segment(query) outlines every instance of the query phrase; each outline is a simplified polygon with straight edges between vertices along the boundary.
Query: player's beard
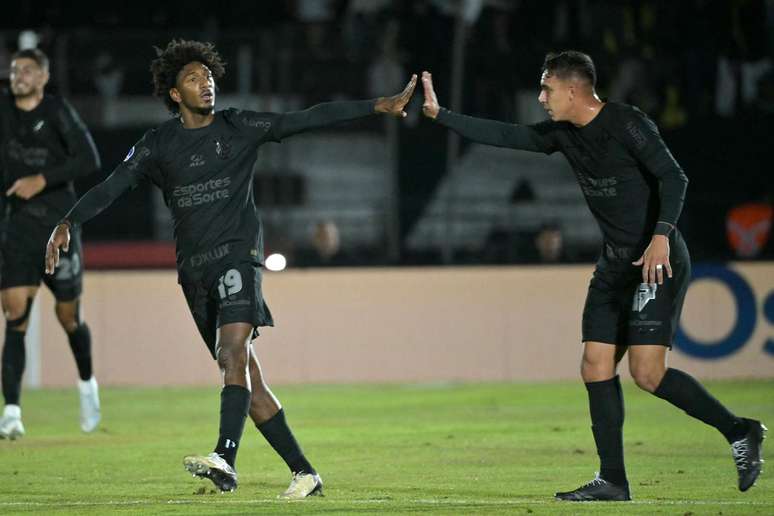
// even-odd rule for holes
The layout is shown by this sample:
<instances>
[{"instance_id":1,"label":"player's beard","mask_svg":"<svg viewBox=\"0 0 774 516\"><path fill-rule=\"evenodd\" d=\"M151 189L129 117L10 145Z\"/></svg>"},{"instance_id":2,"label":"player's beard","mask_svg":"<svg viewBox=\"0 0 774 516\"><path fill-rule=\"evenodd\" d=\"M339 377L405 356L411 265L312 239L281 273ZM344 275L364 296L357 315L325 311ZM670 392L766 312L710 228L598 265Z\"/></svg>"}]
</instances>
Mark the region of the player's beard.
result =
<instances>
[{"instance_id":1,"label":"player's beard","mask_svg":"<svg viewBox=\"0 0 774 516\"><path fill-rule=\"evenodd\" d=\"M213 113L214 109L214 104L211 105L194 107L191 111L196 114L198 115L205 116Z\"/></svg>"},{"instance_id":2,"label":"player's beard","mask_svg":"<svg viewBox=\"0 0 774 516\"><path fill-rule=\"evenodd\" d=\"M11 91L14 97L21 99L29 97L34 96L36 92L35 88L29 85L23 85L21 90L19 87L15 87L11 84Z\"/></svg>"}]
</instances>

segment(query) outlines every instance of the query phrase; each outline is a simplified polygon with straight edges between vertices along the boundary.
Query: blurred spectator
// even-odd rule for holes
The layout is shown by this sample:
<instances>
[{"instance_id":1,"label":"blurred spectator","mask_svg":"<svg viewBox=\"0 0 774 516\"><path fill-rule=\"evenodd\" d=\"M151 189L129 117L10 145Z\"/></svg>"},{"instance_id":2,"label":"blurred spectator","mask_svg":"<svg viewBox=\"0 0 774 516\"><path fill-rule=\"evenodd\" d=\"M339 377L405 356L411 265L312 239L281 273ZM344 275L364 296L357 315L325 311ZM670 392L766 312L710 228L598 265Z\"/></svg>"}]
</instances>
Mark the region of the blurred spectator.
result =
<instances>
[{"instance_id":1,"label":"blurred spectator","mask_svg":"<svg viewBox=\"0 0 774 516\"><path fill-rule=\"evenodd\" d=\"M369 67L368 72L368 97L371 98L394 94L394 92L402 90L407 76L404 68L401 64L399 58L397 40L399 33L399 25L396 20L390 20L387 25L382 37L380 52Z\"/></svg>"},{"instance_id":2,"label":"blurred spectator","mask_svg":"<svg viewBox=\"0 0 774 516\"><path fill-rule=\"evenodd\" d=\"M353 61L360 61L370 56L378 45L377 40L380 30L380 22L384 13L391 5L391 0L350 0L346 8L344 26L344 37L348 58Z\"/></svg>"},{"instance_id":3,"label":"blurred spectator","mask_svg":"<svg viewBox=\"0 0 774 516\"><path fill-rule=\"evenodd\" d=\"M564 257L564 250L562 234L559 226L555 224L545 224L535 236L534 243L537 253L538 260L542 263L554 263L562 261Z\"/></svg>"},{"instance_id":4,"label":"blurred spectator","mask_svg":"<svg viewBox=\"0 0 774 516\"><path fill-rule=\"evenodd\" d=\"M766 5L764 0L731 0L728 4L727 16L729 21L717 65L717 90L715 99L716 114L727 117L733 116L739 109L753 105L758 100L758 82L772 67L771 53L768 47Z\"/></svg>"},{"instance_id":5,"label":"blurred spectator","mask_svg":"<svg viewBox=\"0 0 774 516\"><path fill-rule=\"evenodd\" d=\"M98 92L103 125L110 126L120 122L120 115L115 112L115 103L121 91L123 82L124 74L123 70L109 52L103 50L97 56L94 63L94 83Z\"/></svg>"},{"instance_id":6,"label":"blurred spectator","mask_svg":"<svg viewBox=\"0 0 774 516\"><path fill-rule=\"evenodd\" d=\"M334 4L334 0L296 0L296 12L298 20L304 24L307 50L314 56L318 58L326 58L330 56L329 47L329 26L334 19L335 15Z\"/></svg>"},{"instance_id":7,"label":"blurred spectator","mask_svg":"<svg viewBox=\"0 0 774 516\"><path fill-rule=\"evenodd\" d=\"M337 225L332 221L322 221L315 226L312 238L312 245L317 253L317 258L324 264L331 263L340 251L340 237Z\"/></svg>"}]
</instances>

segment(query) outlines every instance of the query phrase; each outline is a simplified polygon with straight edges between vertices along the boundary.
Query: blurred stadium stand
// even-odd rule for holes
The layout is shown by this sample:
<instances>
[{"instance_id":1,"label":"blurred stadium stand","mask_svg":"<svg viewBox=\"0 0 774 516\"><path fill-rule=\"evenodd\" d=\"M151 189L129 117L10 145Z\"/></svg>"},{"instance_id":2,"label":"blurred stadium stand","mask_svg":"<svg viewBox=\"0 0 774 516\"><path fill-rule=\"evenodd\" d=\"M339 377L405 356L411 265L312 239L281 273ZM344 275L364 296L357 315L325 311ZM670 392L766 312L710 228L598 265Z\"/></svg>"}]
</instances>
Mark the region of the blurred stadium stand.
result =
<instances>
[{"instance_id":1,"label":"blurred stadium stand","mask_svg":"<svg viewBox=\"0 0 774 516\"><path fill-rule=\"evenodd\" d=\"M153 45L162 46L172 37L212 40L228 62L227 75L219 84L218 106L273 111L299 109L326 100L367 98L399 90L412 72L433 71L442 104L450 105L455 33L463 36L461 111L474 115L526 123L535 120L538 69L547 50L577 48L589 52L597 62L601 95L641 106L660 126L667 142L691 180L681 225L696 259L731 259L735 255L726 240L725 219L728 211L745 202L773 203L774 181L768 152L774 132L774 7L767 1L674 2L638 1L462 2L464 31L457 32L456 2L440 0L393 1L300 0L214 9L206 2L189 2L183 12L161 2L139 10L133 5L102 5L83 13L56 2L12 5L0 25L0 73L7 77L8 57L17 47L23 30L32 30L53 63L50 90L70 98L90 126L103 158L104 170L78 184L81 192L104 178L144 131L168 118L163 105L151 95L149 64L154 55ZM461 143L458 155L448 156L449 134L418 116L422 99L419 91L403 124L390 124L376 118L298 137L262 148L256 167L256 199L266 223L267 248L287 253L292 266L460 263L520 263L537 260L534 237L546 224L560 228L564 261L594 260L600 236L564 160ZM84 228L87 242L169 242L169 216L157 192L144 186L126 196ZM341 244L333 259L321 257L314 244L315 229L321 222L336 226ZM774 258L771 237L754 258Z\"/></svg>"}]
</instances>

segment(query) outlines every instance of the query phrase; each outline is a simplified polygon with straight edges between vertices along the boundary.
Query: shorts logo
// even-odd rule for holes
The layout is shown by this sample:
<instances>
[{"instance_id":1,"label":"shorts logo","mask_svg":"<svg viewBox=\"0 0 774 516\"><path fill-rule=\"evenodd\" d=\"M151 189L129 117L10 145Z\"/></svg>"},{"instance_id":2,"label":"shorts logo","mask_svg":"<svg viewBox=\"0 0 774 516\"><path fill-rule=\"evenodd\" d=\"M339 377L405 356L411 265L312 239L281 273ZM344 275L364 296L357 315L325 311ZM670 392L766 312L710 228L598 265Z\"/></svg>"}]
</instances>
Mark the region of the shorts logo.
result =
<instances>
[{"instance_id":1,"label":"shorts logo","mask_svg":"<svg viewBox=\"0 0 774 516\"><path fill-rule=\"evenodd\" d=\"M643 310L650 300L656 300L657 283L641 283L639 286L637 291L634 296L633 302L632 311L641 312Z\"/></svg>"}]
</instances>

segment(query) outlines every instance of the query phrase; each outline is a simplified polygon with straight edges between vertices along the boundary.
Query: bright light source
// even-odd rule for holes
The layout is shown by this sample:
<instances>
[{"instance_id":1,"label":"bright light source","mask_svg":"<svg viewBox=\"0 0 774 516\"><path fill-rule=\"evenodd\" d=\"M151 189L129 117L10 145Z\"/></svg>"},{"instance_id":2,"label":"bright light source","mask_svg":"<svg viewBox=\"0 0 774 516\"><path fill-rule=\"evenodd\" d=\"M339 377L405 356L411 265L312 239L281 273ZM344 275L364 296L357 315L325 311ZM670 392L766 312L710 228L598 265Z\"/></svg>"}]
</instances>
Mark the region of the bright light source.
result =
<instances>
[{"instance_id":1,"label":"bright light source","mask_svg":"<svg viewBox=\"0 0 774 516\"><path fill-rule=\"evenodd\" d=\"M287 263L286 259L283 255L278 253L274 253L269 256L265 259L265 265L268 270L276 272L283 271L286 267Z\"/></svg>"}]
</instances>

